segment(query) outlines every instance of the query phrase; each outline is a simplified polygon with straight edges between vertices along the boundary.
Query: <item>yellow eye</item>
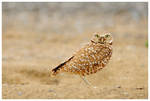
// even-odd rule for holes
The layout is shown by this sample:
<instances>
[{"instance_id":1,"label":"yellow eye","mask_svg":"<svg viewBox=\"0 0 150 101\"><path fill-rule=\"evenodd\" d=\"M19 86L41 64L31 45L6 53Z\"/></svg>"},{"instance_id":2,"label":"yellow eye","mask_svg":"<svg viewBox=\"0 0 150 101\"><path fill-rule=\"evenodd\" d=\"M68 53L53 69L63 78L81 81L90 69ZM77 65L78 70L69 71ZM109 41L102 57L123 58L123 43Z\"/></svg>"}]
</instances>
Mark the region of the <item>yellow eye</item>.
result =
<instances>
[{"instance_id":1,"label":"yellow eye","mask_svg":"<svg viewBox=\"0 0 150 101\"><path fill-rule=\"evenodd\" d=\"M106 34L108 35L105 35L106 39L107 38L111 35Z\"/></svg>"},{"instance_id":2,"label":"yellow eye","mask_svg":"<svg viewBox=\"0 0 150 101\"><path fill-rule=\"evenodd\" d=\"M98 34L94 34L96 35L94 36L98 38L100 36Z\"/></svg>"}]
</instances>

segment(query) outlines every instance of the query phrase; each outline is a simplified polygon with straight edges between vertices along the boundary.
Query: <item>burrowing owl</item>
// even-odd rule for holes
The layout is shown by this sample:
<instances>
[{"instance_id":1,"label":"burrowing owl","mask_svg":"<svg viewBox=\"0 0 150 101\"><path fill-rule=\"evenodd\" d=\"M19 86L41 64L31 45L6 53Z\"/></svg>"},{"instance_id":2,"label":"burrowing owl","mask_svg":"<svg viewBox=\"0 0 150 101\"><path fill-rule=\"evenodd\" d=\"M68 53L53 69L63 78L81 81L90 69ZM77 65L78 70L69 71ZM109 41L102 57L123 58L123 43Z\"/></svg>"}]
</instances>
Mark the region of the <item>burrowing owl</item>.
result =
<instances>
[{"instance_id":1,"label":"burrowing owl","mask_svg":"<svg viewBox=\"0 0 150 101\"><path fill-rule=\"evenodd\" d=\"M52 69L51 74L51 75L55 75L59 73L60 72L69 72L80 75L80 76L85 77L83 76L95 73L105 67L108 62L109 62L110 58L112 55L112 44L113 40L111 34L107 33L105 34L101 34L97 32L98 33L94 33L94 35L90 42L87 44L73 55L73 56L66 61L57 66L56 68Z\"/></svg>"}]
</instances>

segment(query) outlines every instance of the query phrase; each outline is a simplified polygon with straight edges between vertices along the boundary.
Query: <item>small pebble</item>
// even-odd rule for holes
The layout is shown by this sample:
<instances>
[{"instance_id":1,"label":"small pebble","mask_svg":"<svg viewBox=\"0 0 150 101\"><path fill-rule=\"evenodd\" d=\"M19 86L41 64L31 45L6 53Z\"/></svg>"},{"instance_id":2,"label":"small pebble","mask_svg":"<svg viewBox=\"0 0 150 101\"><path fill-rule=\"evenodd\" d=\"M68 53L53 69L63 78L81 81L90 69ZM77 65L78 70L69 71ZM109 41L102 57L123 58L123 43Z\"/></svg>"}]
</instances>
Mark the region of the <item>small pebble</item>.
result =
<instances>
[{"instance_id":1,"label":"small pebble","mask_svg":"<svg viewBox=\"0 0 150 101\"><path fill-rule=\"evenodd\" d=\"M140 97L143 97L145 95L143 94L139 94Z\"/></svg>"},{"instance_id":2,"label":"small pebble","mask_svg":"<svg viewBox=\"0 0 150 101\"><path fill-rule=\"evenodd\" d=\"M53 92L54 94L55 97L57 95L55 91L51 89L49 89L48 92Z\"/></svg>"},{"instance_id":3,"label":"small pebble","mask_svg":"<svg viewBox=\"0 0 150 101\"><path fill-rule=\"evenodd\" d=\"M2 86L7 86L9 84L2 84Z\"/></svg>"},{"instance_id":4,"label":"small pebble","mask_svg":"<svg viewBox=\"0 0 150 101\"><path fill-rule=\"evenodd\" d=\"M19 90L18 95L21 96L22 94L21 90L20 92Z\"/></svg>"},{"instance_id":5,"label":"small pebble","mask_svg":"<svg viewBox=\"0 0 150 101\"><path fill-rule=\"evenodd\" d=\"M142 68L146 66L142 65L141 65Z\"/></svg>"},{"instance_id":6,"label":"small pebble","mask_svg":"<svg viewBox=\"0 0 150 101\"><path fill-rule=\"evenodd\" d=\"M8 59L6 57L2 57L2 60L5 61Z\"/></svg>"},{"instance_id":7,"label":"small pebble","mask_svg":"<svg viewBox=\"0 0 150 101\"><path fill-rule=\"evenodd\" d=\"M145 88L141 87L138 87L135 89L139 90L143 90Z\"/></svg>"},{"instance_id":8,"label":"small pebble","mask_svg":"<svg viewBox=\"0 0 150 101\"><path fill-rule=\"evenodd\" d=\"M127 93L129 92L123 92L122 94L126 96L130 95Z\"/></svg>"},{"instance_id":9,"label":"small pebble","mask_svg":"<svg viewBox=\"0 0 150 101\"><path fill-rule=\"evenodd\" d=\"M48 92L54 92L54 90L50 89L49 88Z\"/></svg>"},{"instance_id":10,"label":"small pebble","mask_svg":"<svg viewBox=\"0 0 150 101\"><path fill-rule=\"evenodd\" d=\"M121 88L121 86L120 85L116 85L116 88Z\"/></svg>"}]
</instances>

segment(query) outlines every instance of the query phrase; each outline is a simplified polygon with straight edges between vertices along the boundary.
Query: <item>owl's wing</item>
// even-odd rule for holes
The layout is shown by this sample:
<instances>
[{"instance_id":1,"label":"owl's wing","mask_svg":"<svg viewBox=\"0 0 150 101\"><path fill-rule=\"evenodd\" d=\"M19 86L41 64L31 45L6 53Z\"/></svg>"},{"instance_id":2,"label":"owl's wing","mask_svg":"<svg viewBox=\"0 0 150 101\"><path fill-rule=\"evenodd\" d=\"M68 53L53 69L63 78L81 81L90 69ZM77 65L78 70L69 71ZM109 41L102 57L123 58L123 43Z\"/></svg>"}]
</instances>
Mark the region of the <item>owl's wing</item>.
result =
<instances>
[{"instance_id":1,"label":"owl's wing","mask_svg":"<svg viewBox=\"0 0 150 101\"><path fill-rule=\"evenodd\" d=\"M62 68L62 66L63 66L68 62L73 59L74 56L73 56L66 61L62 63L53 69L52 71L56 72L58 69Z\"/></svg>"}]
</instances>

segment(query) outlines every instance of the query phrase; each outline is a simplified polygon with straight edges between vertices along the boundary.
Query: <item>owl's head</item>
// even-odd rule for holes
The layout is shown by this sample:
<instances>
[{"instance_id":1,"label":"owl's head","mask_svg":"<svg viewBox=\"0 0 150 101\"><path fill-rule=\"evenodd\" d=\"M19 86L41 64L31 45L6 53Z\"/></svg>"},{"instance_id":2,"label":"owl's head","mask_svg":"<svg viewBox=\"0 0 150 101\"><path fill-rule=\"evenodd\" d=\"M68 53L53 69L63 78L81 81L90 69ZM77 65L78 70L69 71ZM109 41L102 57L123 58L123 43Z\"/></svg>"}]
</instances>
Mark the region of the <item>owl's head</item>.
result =
<instances>
[{"instance_id":1,"label":"owl's head","mask_svg":"<svg viewBox=\"0 0 150 101\"><path fill-rule=\"evenodd\" d=\"M112 45L113 41L112 35L109 33L101 34L97 32L95 33L94 34L94 35L91 41L95 43L106 44Z\"/></svg>"}]
</instances>

